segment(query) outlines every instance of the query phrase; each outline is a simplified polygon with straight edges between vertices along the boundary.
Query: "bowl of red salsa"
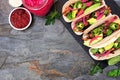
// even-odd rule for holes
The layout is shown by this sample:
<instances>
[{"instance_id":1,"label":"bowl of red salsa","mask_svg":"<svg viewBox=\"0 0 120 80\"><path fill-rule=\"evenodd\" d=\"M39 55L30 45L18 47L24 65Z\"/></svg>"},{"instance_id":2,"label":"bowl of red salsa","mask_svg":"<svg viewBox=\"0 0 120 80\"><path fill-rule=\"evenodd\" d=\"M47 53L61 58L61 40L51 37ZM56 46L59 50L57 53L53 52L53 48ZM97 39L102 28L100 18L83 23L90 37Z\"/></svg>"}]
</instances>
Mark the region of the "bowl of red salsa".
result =
<instances>
[{"instance_id":1,"label":"bowl of red salsa","mask_svg":"<svg viewBox=\"0 0 120 80\"><path fill-rule=\"evenodd\" d=\"M31 13L25 8L21 7L19 7L14 9L10 12L9 17L9 22L12 28L16 30L24 30L28 28L30 26L32 19Z\"/></svg>"}]
</instances>

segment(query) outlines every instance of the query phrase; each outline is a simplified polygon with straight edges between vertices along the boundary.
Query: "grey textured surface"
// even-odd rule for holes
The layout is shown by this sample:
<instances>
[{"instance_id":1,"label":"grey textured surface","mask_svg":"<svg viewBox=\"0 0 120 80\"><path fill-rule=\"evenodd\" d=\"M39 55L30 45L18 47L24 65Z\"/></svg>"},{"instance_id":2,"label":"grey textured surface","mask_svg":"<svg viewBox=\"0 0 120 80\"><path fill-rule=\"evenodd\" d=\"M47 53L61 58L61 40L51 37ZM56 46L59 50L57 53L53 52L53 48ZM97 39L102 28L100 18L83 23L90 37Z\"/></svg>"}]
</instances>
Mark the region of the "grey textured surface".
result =
<instances>
[{"instance_id":1,"label":"grey textured surface","mask_svg":"<svg viewBox=\"0 0 120 80\"><path fill-rule=\"evenodd\" d=\"M24 31L17 31L12 29L8 23L8 16L10 12L13 8L9 6L8 1L9 0L0 0L0 80L120 80L118 79L108 78L105 73L110 70L118 67L112 66L105 68L104 72L102 74L98 74L90 77L89 73L90 69L94 63L94 62L89 56L82 48L74 39L64 26L58 19L55 24L55 25L44 26L45 20L46 19L35 16L33 16L33 22L29 29L28 29Z\"/></svg>"}]
</instances>

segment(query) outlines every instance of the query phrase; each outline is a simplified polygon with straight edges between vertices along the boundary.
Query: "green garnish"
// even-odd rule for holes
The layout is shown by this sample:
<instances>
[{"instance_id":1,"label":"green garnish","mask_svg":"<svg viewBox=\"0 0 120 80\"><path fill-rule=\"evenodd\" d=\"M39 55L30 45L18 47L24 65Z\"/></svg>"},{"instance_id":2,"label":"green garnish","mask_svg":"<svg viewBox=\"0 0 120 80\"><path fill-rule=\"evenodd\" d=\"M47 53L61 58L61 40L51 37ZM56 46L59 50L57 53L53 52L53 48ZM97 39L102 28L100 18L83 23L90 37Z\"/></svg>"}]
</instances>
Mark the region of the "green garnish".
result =
<instances>
[{"instance_id":1,"label":"green garnish","mask_svg":"<svg viewBox=\"0 0 120 80\"><path fill-rule=\"evenodd\" d=\"M97 73L102 73L103 71L104 70L100 67L99 62L98 64L93 66L90 71L90 75L93 75Z\"/></svg>"},{"instance_id":2,"label":"green garnish","mask_svg":"<svg viewBox=\"0 0 120 80\"><path fill-rule=\"evenodd\" d=\"M77 23L76 26L78 30L82 30L84 28L84 24L81 22L79 23Z\"/></svg>"},{"instance_id":3,"label":"green garnish","mask_svg":"<svg viewBox=\"0 0 120 80\"><path fill-rule=\"evenodd\" d=\"M55 8L51 13L46 16L46 20L45 25L55 24L53 23L55 23L55 19L59 19L60 18L60 14L59 13Z\"/></svg>"},{"instance_id":4,"label":"green garnish","mask_svg":"<svg viewBox=\"0 0 120 80\"><path fill-rule=\"evenodd\" d=\"M113 30L117 30L119 26L117 23L113 22L110 24L110 28Z\"/></svg>"},{"instance_id":5,"label":"green garnish","mask_svg":"<svg viewBox=\"0 0 120 80\"><path fill-rule=\"evenodd\" d=\"M67 14L67 17L70 21L72 18L72 12L70 12Z\"/></svg>"},{"instance_id":6,"label":"green garnish","mask_svg":"<svg viewBox=\"0 0 120 80\"><path fill-rule=\"evenodd\" d=\"M107 36L111 35L113 32L111 29L108 29L106 33Z\"/></svg>"},{"instance_id":7,"label":"green garnish","mask_svg":"<svg viewBox=\"0 0 120 80\"><path fill-rule=\"evenodd\" d=\"M116 69L109 71L107 74L107 76L112 77L119 77L120 75L120 69Z\"/></svg>"},{"instance_id":8,"label":"green garnish","mask_svg":"<svg viewBox=\"0 0 120 80\"><path fill-rule=\"evenodd\" d=\"M105 26L102 25L96 28L92 31L92 35L100 35L103 31L103 27Z\"/></svg>"},{"instance_id":9,"label":"green garnish","mask_svg":"<svg viewBox=\"0 0 120 80\"><path fill-rule=\"evenodd\" d=\"M106 16L108 15L109 11L107 10L105 10L104 13Z\"/></svg>"},{"instance_id":10,"label":"green garnish","mask_svg":"<svg viewBox=\"0 0 120 80\"><path fill-rule=\"evenodd\" d=\"M79 0L76 4L76 8L81 8L82 6L82 4Z\"/></svg>"}]
</instances>

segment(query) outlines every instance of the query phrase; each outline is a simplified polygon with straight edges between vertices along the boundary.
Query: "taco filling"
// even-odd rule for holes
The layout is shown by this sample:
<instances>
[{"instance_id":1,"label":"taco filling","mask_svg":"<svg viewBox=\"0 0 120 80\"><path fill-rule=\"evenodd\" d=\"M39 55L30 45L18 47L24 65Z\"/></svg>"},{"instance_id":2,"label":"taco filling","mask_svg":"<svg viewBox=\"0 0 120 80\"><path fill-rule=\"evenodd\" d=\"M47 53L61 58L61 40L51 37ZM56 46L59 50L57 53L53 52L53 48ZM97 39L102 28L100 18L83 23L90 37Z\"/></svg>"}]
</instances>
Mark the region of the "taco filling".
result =
<instances>
[{"instance_id":1,"label":"taco filling","mask_svg":"<svg viewBox=\"0 0 120 80\"><path fill-rule=\"evenodd\" d=\"M82 15L83 14L89 13L91 11L101 6L102 4L102 0L81 0L79 1L78 1L72 4L65 8L65 9L62 14L68 18L70 20L71 20L77 17Z\"/></svg>"},{"instance_id":2,"label":"taco filling","mask_svg":"<svg viewBox=\"0 0 120 80\"><path fill-rule=\"evenodd\" d=\"M73 27L74 25L73 30L75 32L82 32L90 26L95 23L101 19L102 19L109 15L111 11L110 8L106 7L103 7L98 10L90 14L86 15L86 16L79 19L73 23Z\"/></svg>"},{"instance_id":3,"label":"taco filling","mask_svg":"<svg viewBox=\"0 0 120 80\"><path fill-rule=\"evenodd\" d=\"M108 45L104 47L100 48L93 48L90 50L94 56L98 57L102 57L106 56L110 54L114 54L114 51L118 50L120 47L120 36L115 42L111 43Z\"/></svg>"},{"instance_id":4,"label":"taco filling","mask_svg":"<svg viewBox=\"0 0 120 80\"><path fill-rule=\"evenodd\" d=\"M117 16L115 16L110 19L106 21L102 24L99 26L95 28L87 34L85 38L83 38L84 42L85 47L86 46L89 46L94 44L102 40L106 37L111 35L113 33L119 29L120 29L120 25L114 21L117 19Z\"/></svg>"}]
</instances>

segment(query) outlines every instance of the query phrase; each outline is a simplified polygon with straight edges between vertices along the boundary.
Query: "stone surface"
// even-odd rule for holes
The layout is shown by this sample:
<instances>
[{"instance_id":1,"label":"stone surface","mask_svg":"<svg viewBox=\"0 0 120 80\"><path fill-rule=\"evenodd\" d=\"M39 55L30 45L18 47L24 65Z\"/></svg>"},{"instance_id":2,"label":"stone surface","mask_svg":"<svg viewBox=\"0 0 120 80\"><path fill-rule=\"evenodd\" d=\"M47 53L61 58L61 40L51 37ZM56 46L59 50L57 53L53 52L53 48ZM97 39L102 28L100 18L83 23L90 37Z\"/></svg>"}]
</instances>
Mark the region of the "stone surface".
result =
<instances>
[{"instance_id":1,"label":"stone surface","mask_svg":"<svg viewBox=\"0 0 120 80\"><path fill-rule=\"evenodd\" d=\"M33 22L29 28L27 30L23 31L17 31L11 28L9 24L8 23L8 16L10 12L13 8L9 6L8 1L9 0L0 0L0 80L89 80L102 80L100 79L109 80L118 80L111 78L107 77L105 73L110 70L116 68L116 66L109 67L105 68L104 72L101 74L99 74L92 76L89 75L89 72L94 62L89 56L76 41L72 36L66 29L62 23L58 20L55 21L57 22L53 25L45 26L45 20L46 19L35 16L33 16Z\"/></svg>"}]
</instances>

